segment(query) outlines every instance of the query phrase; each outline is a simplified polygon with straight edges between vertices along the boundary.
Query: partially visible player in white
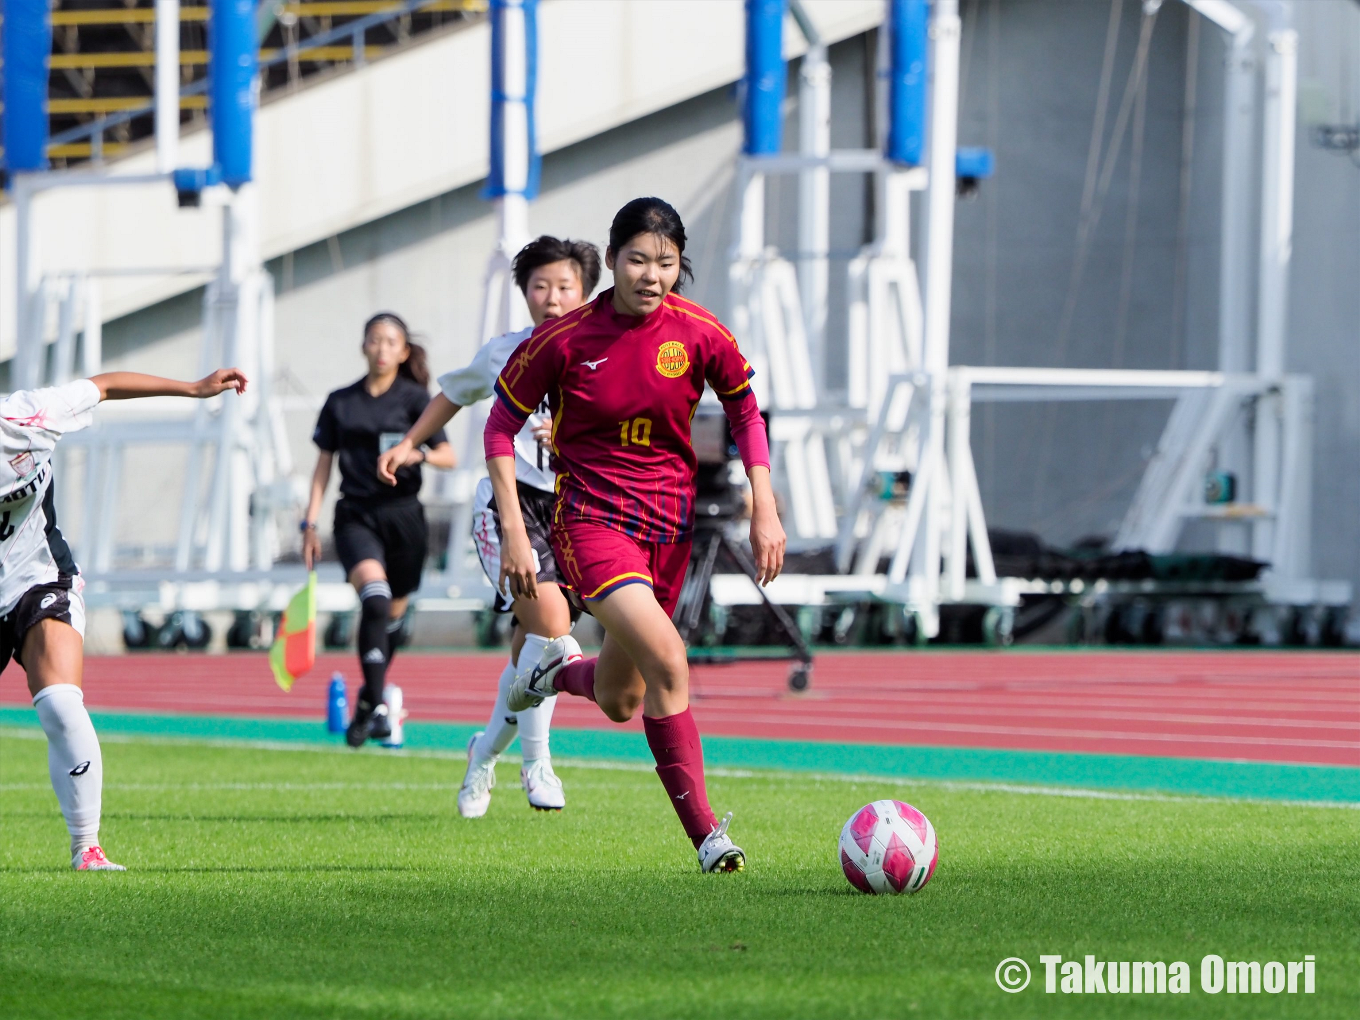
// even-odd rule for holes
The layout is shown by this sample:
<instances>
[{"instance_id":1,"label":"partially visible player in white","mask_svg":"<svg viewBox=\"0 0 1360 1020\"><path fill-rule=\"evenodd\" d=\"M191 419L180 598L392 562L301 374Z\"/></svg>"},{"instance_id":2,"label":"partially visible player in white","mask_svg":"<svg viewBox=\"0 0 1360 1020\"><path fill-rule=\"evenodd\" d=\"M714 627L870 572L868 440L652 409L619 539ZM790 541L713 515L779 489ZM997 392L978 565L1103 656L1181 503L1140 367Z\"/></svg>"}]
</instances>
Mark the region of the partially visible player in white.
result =
<instances>
[{"instance_id":1,"label":"partially visible player in white","mask_svg":"<svg viewBox=\"0 0 1360 1020\"><path fill-rule=\"evenodd\" d=\"M558 811L566 805L562 785L551 766L549 730L556 698L547 698L535 707L514 714L506 705L506 694L519 669L536 664L550 640L568 634L576 616L558 585L559 575L549 536L555 481L547 442L551 424L545 406L531 416L515 440L518 497L538 571L540 598L511 600L505 592L497 593L496 610L515 613L510 658L501 674L497 698L487 727L469 741L467 771L458 796L458 809L464 817L482 817L488 809L497 760L519 733L523 760L521 780L532 808ZM594 245L544 235L520 250L513 263L514 279L525 296L534 326L489 340L466 367L439 376L440 391L401 443L378 458L380 479L393 485L395 466L464 407L493 396L496 380L514 350L541 324L576 309L589 298L600 278L600 256ZM489 480L483 478L476 491L472 534L483 568L494 587L500 576L499 521Z\"/></svg>"},{"instance_id":2,"label":"partially visible player in white","mask_svg":"<svg viewBox=\"0 0 1360 1020\"><path fill-rule=\"evenodd\" d=\"M0 573L0 672L13 657L24 669L33 703L48 741L49 774L69 831L73 869L80 871L121 871L125 868L108 860L99 844L103 770L100 745L82 699L84 617L83 579L56 522L52 456L61 435L90 426L94 407L103 400L158 396L213 397L229 389L243 394L248 380L236 369L222 369L197 382L182 382L138 373L111 372L56 387L15 392L0 400Z\"/></svg>"}]
</instances>

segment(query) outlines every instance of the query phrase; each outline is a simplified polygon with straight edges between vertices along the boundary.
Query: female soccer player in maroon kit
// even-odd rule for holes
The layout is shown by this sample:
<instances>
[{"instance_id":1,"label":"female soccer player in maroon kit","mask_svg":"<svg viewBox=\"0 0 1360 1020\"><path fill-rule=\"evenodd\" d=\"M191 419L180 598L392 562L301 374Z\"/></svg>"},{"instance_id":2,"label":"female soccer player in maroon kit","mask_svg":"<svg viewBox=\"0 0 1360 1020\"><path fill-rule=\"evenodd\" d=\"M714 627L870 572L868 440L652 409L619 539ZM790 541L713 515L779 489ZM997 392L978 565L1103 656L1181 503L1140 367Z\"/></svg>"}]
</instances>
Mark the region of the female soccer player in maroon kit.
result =
<instances>
[{"instance_id":1,"label":"female soccer player in maroon kit","mask_svg":"<svg viewBox=\"0 0 1360 1020\"><path fill-rule=\"evenodd\" d=\"M671 619L687 571L694 517L696 456L690 444L690 420L708 382L722 402L751 484L753 500L750 539L761 581L768 584L782 569L785 541L770 486L767 436L749 382L751 371L732 336L708 310L676 294L682 279L691 277L683 225L674 208L658 198L639 198L622 207L611 226L605 264L614 272L614 286L577 310L542 325L514 352L497 382L498 397L485 429L486 464L502 515L502 580L517 597L536 598L535 566L515 497L514 436L546 395L551 409L557 489L552 538L560 571L607 632L599 658L586 659L570 635L548 644L538 666L521 672L507 695L509 708L517 712L559 691L591 698L613 722L626 722L642 707L644 728L658 773L705 872L742 870L745 856L727 834L730 812L719 825L707 801L700 738L689 708L686 649Z\"/></svg>"}]
</instances>

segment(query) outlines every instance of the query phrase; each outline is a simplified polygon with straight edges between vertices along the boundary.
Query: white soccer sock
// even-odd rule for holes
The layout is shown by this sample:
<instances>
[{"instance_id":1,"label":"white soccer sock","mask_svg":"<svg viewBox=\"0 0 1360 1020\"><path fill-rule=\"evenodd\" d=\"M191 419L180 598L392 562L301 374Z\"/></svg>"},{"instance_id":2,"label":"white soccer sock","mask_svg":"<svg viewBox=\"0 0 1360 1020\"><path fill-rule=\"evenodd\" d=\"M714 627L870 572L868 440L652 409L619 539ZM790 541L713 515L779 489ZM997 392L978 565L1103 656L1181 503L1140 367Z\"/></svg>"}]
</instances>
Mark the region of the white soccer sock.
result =
<instances>
[{"instance_id":1,"label":"white soccer sock","mask_svg":"<svg viewBox=\"0 0 1360 1020\"><path fill-rule=\"evenodd\" d=\"M499 679L497 697L487 726L482 736L474 747L473 753L475 759L482 762L498 758L515 738L517 731L516 714L509 711L506 701L508 691L516 676L514 662L507 662Z\"/></svg>"},{"instance_id":2,"label":"white soccer sock","mask_svg":"<svg viewBox=\"0 0 1360 1020\"><path fill-rule=\"evenodd\" d=\"M539 705L518 713L519 734L523 759L526 765L534 760L549 756L549 730L557 697L545 698ZM522 672L538 663L545 648L551 639L530 633L526 638L518 662L518 670Z\"/></svg>"},{"instance_id":3,"label":"white soccer sock","mask_svg":"<svg viewBox=\"0 0 1360 1020\"><path fill-rule=\"evenodd\" d=\"M102 756L97 736L84 704L82 688L72 684L55 684L42 689L33 697L33 703L48 740L50 778L70 833L72 855L98 843L102 796Z\"/></svg>"}]
</instances>

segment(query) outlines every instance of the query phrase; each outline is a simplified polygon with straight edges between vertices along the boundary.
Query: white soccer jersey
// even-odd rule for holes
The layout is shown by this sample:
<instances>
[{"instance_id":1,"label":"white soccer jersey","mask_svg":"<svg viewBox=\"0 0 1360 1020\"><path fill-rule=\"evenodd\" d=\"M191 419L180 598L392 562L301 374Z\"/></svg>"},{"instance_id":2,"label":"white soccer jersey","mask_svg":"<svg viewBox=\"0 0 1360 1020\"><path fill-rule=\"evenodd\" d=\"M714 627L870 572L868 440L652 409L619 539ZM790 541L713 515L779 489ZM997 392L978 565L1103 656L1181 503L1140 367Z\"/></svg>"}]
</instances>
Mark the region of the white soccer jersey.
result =
<instances>
[{"instance_id":1,"label":"white soccer jersey","mask_svg":"<svg viewBox=\"0 0 1360 1020\"><path fill-rule=\"evenodd\" d=\"M517 347L532 334L534 326L523 330L499 336L485 343L466 367L440 375L437 381L444 396L456 405L467 406L493 396L497 377ZM519 481L543 491L554 492L556 474L549 468L549 453L534 437L532 429L550 420L546 402L527 420L515 439L516 461L516 476Z\"/></svg>"},{"instance_id":2,"label":"white soccer jersey","mask_svg":"<svg viewBox=\"0 0 1360 1020\"><path fill-rule=\"evenodd\" d=\"M0 616L9 614L29 588L77 575L77 567L56 523L51 457L61 435L90 426L93 408L101 401L98 387L89 380L79 380L63 386L12 393L0 401L0 531Z\"/></svg>"}]
</instances>

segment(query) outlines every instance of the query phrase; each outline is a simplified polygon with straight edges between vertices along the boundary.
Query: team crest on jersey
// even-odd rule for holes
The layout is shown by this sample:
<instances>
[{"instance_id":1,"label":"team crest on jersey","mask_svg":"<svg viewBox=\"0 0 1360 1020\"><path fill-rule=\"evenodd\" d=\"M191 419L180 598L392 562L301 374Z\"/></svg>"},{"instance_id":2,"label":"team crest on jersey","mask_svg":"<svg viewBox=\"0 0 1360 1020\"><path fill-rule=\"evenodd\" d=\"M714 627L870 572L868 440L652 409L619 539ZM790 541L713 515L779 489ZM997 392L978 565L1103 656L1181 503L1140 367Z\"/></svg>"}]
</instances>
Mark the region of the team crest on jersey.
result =
<instances>
[{"instance_id":1,"label":"team crest on jersey","mask_svg":"<svg viewBox=\"0 0 1360 1020\"><path fill-rule=\"evenodd\" d=\"M33 471L35 466L35 460L33 456L30 452L23 452L9 460L10 466L18 477L23 478Z\"/></svg>"},{"instance_id":2,"label":"team crest on jersey","mask_svg":"<svg viewBox=\"0 0 1360 1020\"><path fill-rule=\"evenodd\" d=\"M656 366L658 372L667 378L674 379L680 377L688 371L690 364L688 353L683 343L676 341L667 341L660 346L658 350Z\"/></svg>"}]
</instances>

